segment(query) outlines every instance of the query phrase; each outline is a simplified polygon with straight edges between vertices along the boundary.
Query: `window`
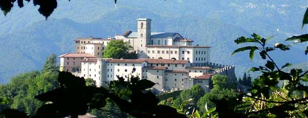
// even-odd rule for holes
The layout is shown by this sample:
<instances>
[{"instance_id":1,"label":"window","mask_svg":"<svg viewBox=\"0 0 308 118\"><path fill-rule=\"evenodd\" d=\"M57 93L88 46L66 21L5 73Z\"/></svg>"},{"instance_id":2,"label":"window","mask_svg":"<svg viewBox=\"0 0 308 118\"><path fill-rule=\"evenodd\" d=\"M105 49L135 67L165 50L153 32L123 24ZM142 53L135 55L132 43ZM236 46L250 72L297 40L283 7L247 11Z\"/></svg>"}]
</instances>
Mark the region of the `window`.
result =
<instances>
[{"instance_id":1,"label":"window","mask_svg":"<svg viewBox=\"0 0 308 118\"><path fill-rule=\"evenodd\" d=\"M164 54L164 51L162 51L162 54Z\"/></svg>"},{"instance_id":2,"label":"window","mask_svg":"<svg viewBox=\"0 0 308 118\"><path fill-rule=\"evenodd\" d=\"M73 65L75 65L75 62L73 62Z\"/></svg>"},{"instance_id":3,"label":"window","mask_svg":"<svg viewBox=\"0 0 308 118\"><path fill-rule=\"evenodd\" d=\"M157 79L159 79L159 76L157 76Z\"/></svg>"},{"instance_id":4,"label":"window","mask_svg":"<svg viewBox=\"0 0 308 118\"><path fill-rule=\"evenodd\" d=\"M120 70L121 69L118 69L118 73Z\"/></svg>"},{"instance_id":5,"label":"window","mask_svg":"<svg viewBox=\"0 0 308 118\"><path fill-rule=\"evenodd\" d=\"M160 40L158 40L158 45L160 45Z\"/></svg>"},{"instance_id":6,"label":"window","mask_svg":"<svg viewBox=\"0 0 308 118\"><path fill-rule=\"evenodd\" d=\"M69 62L67 62L67 65L69 65Z\"/></svg>"},{"instance_id":7,"label":"window","mask_svg":"<svg viewBox=\"0 0 308 118\"><path fill-rule=\"evenodd\" d=\"M132 66L135 66L135 64L132 64Z\"/></svg>"},{"instance_id":8,"label":"window","mask_svg":"<svg viewBox=\"0 0 308 118\"><path fill-rule=\"evenodd\" d=\"M127 66L127 64L124 65Z\"/></svg>"},{"instance_id":9,"label":"window","mask_svg":"<svg viewBox=\"0 0 308 118\"><path fill-rule=\"evenodd\" d=\"M143 37L143 34L141 32L140 37Z\"/></svg>"},{"instance_id":10,"label":"window","mask_svg":"<svg viewBox=\"0 0 308 118\"><path fill-rule=\"evenodd\" d=\"M127 69L125 69L125 72L127 72Z\"/></svg>"},{"instance_id":11,"label":"window","mask_svg":"<svg viewBox=\"0 0 308 118\"><path fill-rule=\"evenodd\" d=\"M155 54L155 51L153 49L152 53Z\"/></svg>"},{"instance_id":12,"label":"window","mask_svg":"<svg viewBox=\"0 0 308 118\"><path fill-rule=\"evenodd\" d=\"M168 79L165 79L165 81L168 81Z\"/></svg>"},{"instance_id":13,"label":"window","mask_svg":"<svg viewBox=\"0 0 308 118\"><path fill-rule=\"evenodd\" d=\"M197 61L198 61L198 58L194 59Z\"/></svg>"},{"instance_id":14,"label":"window","mask_svg":"<svg viewBox=\"0 0 308 118\"><path fill-rule=\"evenodd\" d=\"M170 51L171 54L173 54L173 51Z\"/></svg>"},{"instance_id":15,"label":"window","mask_svg":"<svg viewBox=\"0 0 308 118\"><path fill-rule=\"evenodd\" d=\"M97 47L98 49L99 51L99 47Z\"/></svg>"},{"instance_id":16,"label":"window","mask_svg":"<svg viewBox=\"0 0 308 118\"><path fill-rule=\"evenodd\" d=\"M165 45L167 45L167 40L165 40Z\"/></svg>"},{"instance_id":17,"label":"window","mask_svg":"<svg viewBox=\"0 0 308 118\"><path fill-rule=\"evenodd\" d=\"M161 66L165 66L165 64L161 64Z\"/></svg>"},{"instance_id":18,"label":"window","mask_svg":"<svg viewBox=\"0 0 308 118\"><path fill-rule=\"evenodd\" d=\"M109 69L107 69L107 72L109 72Z\"/></svg>"},{"instance_id":19,"label":"window","mask_svg":"<svg viewBox=\"0 0 308 118\"><path fill-rule=\"evenodd\" d=\"M150 53L150 51L148 50L149 55Z\"/></svg>"},{"instance_id":20,"label":"window","mask_svg":"<svg viewBox=\"0 0 308 118\"><path fill-rule=\"evenodd\" d=\"M160 54L160 51L158 49L157 54Z\"/></svg>"},{"instance_id":21,"label":"window","mask_svg":"<svg viewBox=\"0 0 308 118\"><path fill-rule=\"evenodd\" d=\"M157 69L157 74L159 72Z\"/></svg>"},{"instance_id":22,"label":"window","mask_svg":"<svg viewBox=\"0 0 308 118\"><path fill-rule=\"evenodd\" d=\"M141 28L143 28L143 21L141 24Z\"/></svg>"},{"instance_id":23,"label":"window","mask_svg":"<svg viewBox=\"0 0 308 118\"><path fill-rule=\"evenodd\" d=\"M69 58L66 59L69 60Z\"/></svg>"},{"instance_id":24,"label":"window","mask_svg":"<svg viewBox=\"0 0 308 118\"><path fill-rule=\"evenodd\" d=\"M183 67L186 65L182 64L182 68Z\"/></svg>"},{"instance_id":25,"label":"window","mask_svg":"<svg viewBox=\"0 0 308 118\"><path fill-rule=\"evenodd\" d=\"M171 64L168 64L168 68L170 65Z\"/></svg>"},{"instance_id":26,"label":"window","mask_svg":"<svg viewBox=\"0 0 308 118\"><path fill-rule=\"evenodd\" d=\"M177 81L177 79L174 80Z\"/></svg>"},{"instance_id":27,"label":"window","mask_svg":"<svg viewBox=\"0 0 308 118\"><path fill-rule=\"evenodd\" d=\"M119 66L120 66L119 62L118 65Z\"/></svg>"},{"instance_id":28,"label":"window","mask_svg":"<svg viewBox=\"0 0 308 118\"><path fill-rule=\"evenodd\" d=\"M185 54L185 51L182 51L182 54Z\"/></svg>"},{"instance_id":29,"label":"window","mask_svg":"<svg viewBox=\"0 0 308 118\"><path fill-rule=\"evenodd\" d=\"M109 70L112 72L112 69Z\"/></svg>"},{"instance_id":30,"label":"window","mask_svg":"<svg viewBox=\"0 0 308 118\"><path fill-rule=\"evenodd\" d=\"M201 51L201 54L203 54L203 51Z\"/></svg>"},{"instance_id":31,"label":"window","mask_svg":"<svg viewBox=\"0 0 308 118\"><path fill-rule=\"evenodd\" d=\"M99 52L97 52L97 55L99 55Z\"/></svg>"},{"instance_id":32,"label":"window","mask_svg":"<svg viewBox=\"0 0 308 118\"><path fill-rule=\"evenodd\" d=\"M184 81L184 79L181 80Z\"/></svg>"},{"instance_id":33,"label":"window","mask_svg":"<svg viewBox=\"0 0 308 118\"><path fill-rule=\"evenodd\" d=\"M184 57L182 57L182 60L184 60Z\"/></svg>"},{"instance_id":34,"label":"window","mask_svg":"<svg viewBox=\"0 0 308 118\"><path fill-rule=\"evenodd\" d=\"M191 58L187 58L188 62L190 59Z\"/></svg>"},{"instance_id":35,"label":"window","mask_svg":"<svg viewBox=\"0 0 308 118\"><path fill-rule=\"evenodd\" d=\"M167 54L170 52L166 51L166 55Z\"/></svg>"},{"instance_id":36,"label":"window","mask_svg":"<svg viewBox=\"0 0 308 118\"><path fill-rule=\"evenodd\" d=\"M175 64L175 67L177 67L177 64Z\"/></svg>"},{"instance_id":37,"label":"window","mask_svg":"<svg viewBox=\"0 0 308 118\"><path fill-rule=\"evenodd\" d=\"M199 54L197 52L196 50L196 54Z\"/></svg>"},{"instance_id":38,"label":"window","mask_svg":"<svg viewBox=\"0 0 308 118\"><path fill-rule=\"evenodd\" d=\"M175 54L177 54L177 51L175 51Z\"/></svg>"}]
</instances>

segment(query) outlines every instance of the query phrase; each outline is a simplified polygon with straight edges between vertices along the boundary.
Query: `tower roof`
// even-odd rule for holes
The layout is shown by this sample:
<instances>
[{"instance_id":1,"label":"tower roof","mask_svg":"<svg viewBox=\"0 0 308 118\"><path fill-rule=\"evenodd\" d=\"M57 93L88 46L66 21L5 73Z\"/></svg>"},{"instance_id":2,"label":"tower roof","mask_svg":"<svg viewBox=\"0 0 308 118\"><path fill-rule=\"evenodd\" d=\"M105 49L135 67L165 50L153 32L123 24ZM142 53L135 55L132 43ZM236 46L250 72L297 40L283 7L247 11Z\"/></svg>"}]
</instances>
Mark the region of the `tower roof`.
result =
<instances>
[{"instance_id":1,"label":"tower roof","mask_svg":"<svg viewBox=\"0 0 308 118\"><path fill-rule=\"evenodd\" d=\"M147 18L139 18L136 20L141 21L151 21L151 19Z\"/></svg>"}]
</instances>

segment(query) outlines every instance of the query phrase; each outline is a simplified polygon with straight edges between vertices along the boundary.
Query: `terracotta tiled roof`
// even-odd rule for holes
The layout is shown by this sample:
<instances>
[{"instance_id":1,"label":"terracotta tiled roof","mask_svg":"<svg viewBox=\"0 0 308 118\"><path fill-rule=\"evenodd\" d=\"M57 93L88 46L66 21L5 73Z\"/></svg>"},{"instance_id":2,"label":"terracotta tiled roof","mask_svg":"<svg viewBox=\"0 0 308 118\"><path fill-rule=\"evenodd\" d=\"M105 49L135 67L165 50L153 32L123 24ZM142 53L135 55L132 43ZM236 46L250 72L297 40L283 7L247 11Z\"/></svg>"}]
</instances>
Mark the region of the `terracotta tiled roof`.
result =
<instances>
[{"instance_id":1,"label":"terracotta tiled roof","mask_svg":"<svg viewBox=\"0 0 308 118\"><path fill-rule=\"evenodd\" d=\"M126 37L132 33L132 31L126 31L122 36Z\"/></svg>"},{"instance_id":2,"label":"terracotta tiled roof","mask_svg":"<svg viewBox=\"0 0 308 118\"><path fill-rule=\"evenodd\" d=\"M168 70L165 72L174 73L189 73L187 71L183 70Z\"/></svg>"},{"instance_id":3,"label":"terracotta tiled roof","mask_svg":"<svg viewBox=\"0 0 308 118\"><path fill-rule=\"evenodd\" d=\"M174 39L175 42L194 42L194 41L190 39L177 37L177 38Z\"/></svg>"},{"instance_id":4,"label":"terracotta tiled roof","mask_svg":"<svg viewBox=\"0 0 308 118\"><path fill-rule=\"evenodd\" d=\"M58 56L61 58L74 57L76 58L81 57L94 58L94 56L90 54L86 54L76 53L65 53L65 54Z\"/></svg>"},{"instance_id":5,"label":"terracotta tiled roof","mask_svg":"<svg viewBox=\"0 0 308 118\"><path fill-rule=\"evenodd\" d=\"M155 63L156 65L156 63L163 64L185 64L189 62L186 60L181 60L167 59L147 59L146 61L151 64L151 63Z\"/></svg>"},{"instance_id":6,"label":"terracotta tiled roof","mask_svg":"<svg viewBox=\"0 0 308 118\"><path fill-rule=\"evenodd\" d=\"M186 69L199 70L204 70L211 69L211 67L207 66L198 67L194 66L196 67L186 67Z\"/></svg>"},{"instance_id":7,"label":"terracotta tiled roof","mask_svg":"<svg viewBox=\"0 0 308 118\"><path fill-rule=\"evenodd\" d=\"M211 76L213 76L213 74L203 74L203 75L193 78L196 79L210 79Z\"/></svg>"},{"instance_id":8,"label":"terracotta tiled roof","mask_svg":"<svg viewBox=\"0 0 308 118\"><path fill-rule=\"evenodd\" d=\"M151 70L166 70L168 68L164 66L147 66L145 67L144 68L144 69Z\"/></svg>"},{"instance_id":9,"label":"terracotta tiled roof","mask_svg":"<svg viewBox=\"0 0 308 118\"><path fill-rule=\"evenodd\" d=\"M113 63L141 63L145 62L145 59L112 59L108 62Z\"/></svg>"},{"instance_id":10,"label":"terracotta tiled roof","mask_svg":"<svg viewBox=\"0 0 308 118\"><path fill-rule=\"evenodd\" d=\"M148 48L210 48L210 46L186 46L172 45L147 45Z\"/></svg>"}]
</instances>

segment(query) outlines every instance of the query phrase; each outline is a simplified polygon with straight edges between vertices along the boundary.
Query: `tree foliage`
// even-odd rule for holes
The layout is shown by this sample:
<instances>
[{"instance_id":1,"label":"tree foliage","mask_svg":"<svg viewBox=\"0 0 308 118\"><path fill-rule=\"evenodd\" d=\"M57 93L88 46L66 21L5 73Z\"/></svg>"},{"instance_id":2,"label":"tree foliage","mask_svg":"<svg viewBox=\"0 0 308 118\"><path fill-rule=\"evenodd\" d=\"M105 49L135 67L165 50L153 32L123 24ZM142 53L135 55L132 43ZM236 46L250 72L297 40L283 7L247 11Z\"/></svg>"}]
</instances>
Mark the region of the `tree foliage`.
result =
<instances>
[{"instance_id":1,"label":"tree foliage","mask_svg":"<svg viewBox=\"0 0 308 118\"><path fill-rule=\"evenodd\" d=\"M269 52L277 50L284 51L290 50L291 45L281 44L283 43L277 43L273 46L267 46L268 39L263 38L257 34L253 34L251 38L241 37L234 41L238 44L251 44L248 46L256 48L245 49L251 52L258 51L262 59L266 62L264 66L254 67L251 68L250 71L255 72L262 72L261 76L254 80L251 90L251 94L241 94L236 101L221 100L215 102L218 109L224 109L220 111L217 110L219 116L224 115L228 113L232 115L236 115L248 117L308 117L307 105L308 105L307 99L306 95L308 91L308 88L305 82L308 82L308 71L304 71L301 69L292 69L288 72L282 70L285 68L291 65L289 62L281 66L278 65L275 61L270 55ZM299 36L294 36L290 38L286 39L286 41L292 41L296 40L295 43L299 43L306 42L307 34L304 34ZM225 108L221 103L236 103L230 108L233 108L233 112L229 112ZM241 51L238 50L244 51L242 47L233 52L233 54ZM283 82L282 87L278 84ZM254 55L249 58L253 59ZM308 23L303 23L304 25Z\"/></svg>"},{"instance_id":2,"label":"tree foliage","mask_svg":"<svg viewBox=\"0 0 308 118\"><path fill-rule=\"evenodd\" d=\"M58 87L57 76L58 72L54 69L58 69L57 66L56 57L53 53L51 56L47 58L46 62L41 72L35 71L26 73L13 77L10 82L6 85L1 85L0 88L0 96L7 99L9 101L11 101L6 105L13 109L20 110L18 111L23 111L30 116L33 116L40 106L41 107L44 103L37 100L33 98L40 93L46 92ZM9 110L1 109L5 112L14 112L14 110Z\"/></svg>"},{"instance_id":3,"label":"tree foliage","mask_svg":"<svg viewBox=\"0 0 308 118\"><path fill-rule=\"evenodd\" d=\"M128 43L124 42L121 40L111 40L108 44L106 48L103 53L104 53L104 58L108 58L121 59L119 58L128 59L135 59L137 58L137 54L133 52L129 52L133 49L132 48Z\"/></svg>"}]
</instances>

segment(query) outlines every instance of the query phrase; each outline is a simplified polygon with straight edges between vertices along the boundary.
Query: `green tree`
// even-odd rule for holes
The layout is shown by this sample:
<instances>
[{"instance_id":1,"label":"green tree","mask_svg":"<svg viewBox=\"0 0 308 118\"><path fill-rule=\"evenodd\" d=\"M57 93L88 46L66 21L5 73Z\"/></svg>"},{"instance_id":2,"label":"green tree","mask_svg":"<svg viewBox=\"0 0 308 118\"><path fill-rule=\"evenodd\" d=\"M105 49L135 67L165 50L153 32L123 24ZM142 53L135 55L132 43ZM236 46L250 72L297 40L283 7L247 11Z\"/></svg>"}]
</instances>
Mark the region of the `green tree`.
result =
<instances>
[{"instance_id":1,"label":"green tree","mask_svg":"<svg viewBox=\"0 0 308 118\"><path fill-rule=\"evenodd\" d=\"M42 70L43 74L45 72L51 71L49 72L57 72L59 70L59 66L57 64L57 58L55 54L51 54L46 60Z\"/></svg>"},{"instance_id":2,"label":"green tree","mask_svg":"<svg viewBox=\"0 0 308 118\"><path fill-rule=\"evenodd\" d=\"M127 59L135 59L137 58L137 54L133 52L128 52L133 49L132 48L128 43L124 42L121 40L111 40L108 44L106 48L103 53L104 53L104 57L107 58L121 59L119 58Z\"/></svg>"},{"instance_id":3,"label":"green tree","mask_svg":"<svg viewBox=\"0 0 308 118\"><path fill-rule=\"evenodd\" d=\"M236 84L230 81L231 80L226 77L228 76L220 75L214 75L212 78L213 83L213 87L209 93L207 93L199 99L197 105L199 109L201 114L203 114L206 110L207 109L211 109L215 107L215 104L211 101L214 100L220 100L223 98L236 98L238 94L235 92L234 91L236 88Z\"/></svg>"},{"instance_id":4,"label":"green tree","mask_svg":"<svg viewBox=\"0 0 308 118\"><path fill-rule=\"evenodd\" d=\"M86 84L86 86L96 86L96 84L95 80L94 80L90 78L86 78L85 80Z\"/></svg>"},{"instance_id":5,"label":"green tree","mask_svg":"<svg viewBox=\"0 0 308 118\"><path fill-rule=\"evenodd\" d=\"M35 114L39 107L43 106L43 102L40 101L34 98L37 95L54 89L58 87L59 85L58 80L57 82L58 73L57 68L58 70L56 63L56 57L53 53L51 56L46 59L46 62L41 72L35 71L26 73L13 77L10 82L6 85L1 85L0 88L0 96L8 99L10 102L8 105L10 108L20 110L18 111L23 111L29 115L29 116L33 116Z\"/></svg>"}]
</instances>

